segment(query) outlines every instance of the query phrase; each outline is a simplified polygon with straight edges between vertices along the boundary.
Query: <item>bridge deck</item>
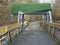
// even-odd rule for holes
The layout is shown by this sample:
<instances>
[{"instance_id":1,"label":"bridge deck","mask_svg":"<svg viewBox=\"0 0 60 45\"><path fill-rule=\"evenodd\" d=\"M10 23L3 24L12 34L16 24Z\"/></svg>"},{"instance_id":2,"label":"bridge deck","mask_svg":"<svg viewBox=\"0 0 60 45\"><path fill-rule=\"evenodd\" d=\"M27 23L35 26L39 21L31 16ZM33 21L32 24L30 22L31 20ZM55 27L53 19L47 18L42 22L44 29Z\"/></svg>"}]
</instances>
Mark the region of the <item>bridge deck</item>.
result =
<instances>
[{"instance_id":1,"label":"bridge deck","mask_svg":"<svg viewBox=\"0 0 60 45\"><path fill-rule=\"evenodd\" d=\"M38 23L34 22L32 23L25 29L23 33L20 34L14 44L15 45L57 45L57 44L46 32L42 29Z\"/></svg>"}]
</instances>

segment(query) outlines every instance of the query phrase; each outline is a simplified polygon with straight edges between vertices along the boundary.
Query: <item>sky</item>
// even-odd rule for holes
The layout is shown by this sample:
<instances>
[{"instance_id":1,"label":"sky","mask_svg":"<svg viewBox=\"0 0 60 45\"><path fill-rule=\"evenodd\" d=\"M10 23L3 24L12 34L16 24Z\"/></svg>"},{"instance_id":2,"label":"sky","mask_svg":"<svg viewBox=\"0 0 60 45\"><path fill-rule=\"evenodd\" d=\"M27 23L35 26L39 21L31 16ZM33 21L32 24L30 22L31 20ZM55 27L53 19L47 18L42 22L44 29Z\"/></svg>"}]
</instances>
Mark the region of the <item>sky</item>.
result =
<instances>
[{"instance_id":1,"label":"sky","mask_svg":"<svg viewBox=\"0 0 60 45\"><path fill-rule=\"evenodd\" d=\"M41 4L42 3L44 2L45 3L51 3L51 1L53 5L55 2L55 0L39 0Z\"/></svg>"}]
</instances>

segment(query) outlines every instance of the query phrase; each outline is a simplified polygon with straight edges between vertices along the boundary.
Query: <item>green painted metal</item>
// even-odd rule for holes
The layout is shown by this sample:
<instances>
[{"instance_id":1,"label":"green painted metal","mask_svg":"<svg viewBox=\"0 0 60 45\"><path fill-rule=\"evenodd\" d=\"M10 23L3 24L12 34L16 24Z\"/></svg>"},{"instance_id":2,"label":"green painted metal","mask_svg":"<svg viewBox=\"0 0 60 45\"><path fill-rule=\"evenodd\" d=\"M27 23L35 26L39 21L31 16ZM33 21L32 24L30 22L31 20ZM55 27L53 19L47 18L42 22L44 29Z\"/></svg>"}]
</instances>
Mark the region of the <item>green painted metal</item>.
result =
<instances>
[{"instance_id":1,"label":"green painted metal","mask_svg":"<svg viewBox=\"0 0 60 45\"><path fill-rule=\"evenodd\" d=\"M38 4L12 4L11 7L11 12L14 13L19 11L24 12L28 12L26 13L38 11L49 10L51 9L51 5L48 3L40 3Z\"/></svg>"}]
</instances>

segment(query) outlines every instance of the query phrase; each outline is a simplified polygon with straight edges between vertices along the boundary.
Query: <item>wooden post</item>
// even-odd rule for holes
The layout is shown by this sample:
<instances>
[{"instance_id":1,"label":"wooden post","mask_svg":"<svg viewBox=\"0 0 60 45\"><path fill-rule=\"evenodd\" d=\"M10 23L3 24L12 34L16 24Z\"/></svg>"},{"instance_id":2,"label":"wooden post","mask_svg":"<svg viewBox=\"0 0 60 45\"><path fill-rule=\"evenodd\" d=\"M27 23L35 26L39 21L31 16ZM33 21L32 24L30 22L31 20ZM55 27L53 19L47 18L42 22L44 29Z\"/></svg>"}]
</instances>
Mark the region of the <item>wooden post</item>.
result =
<instances>
[{"instance_id":1,"label":"wooden post","mask_svg":"<svg viewBox=\"0 0 60 45\"><path fill-rule=\"evenodd\" d=\"M50 35L51 33L51 26L50 28Z\"/></svg>"},{"instance_id":2,"label":"wooden post","mask_svg":"<svg viewBox=\"0 0 60 45\"><path fill-rule=\"evenodd\" d=\"M2 45L1 41L0 40L0 45Z\"/></svg>"},{"instance_id":3,"label":"wooden post","mask_svg":"<svg viewBox=\"0 0 60 45\"><path fill-rule=\"evenodd\" d=\"M57 29L54 29L54 35L53 35L55 38L55 30Z\"/></svg>"},{"instance_id":4,"label":"wooden post","mask_svg":"<svg viewBox=\"0 0 60 45\"><path fill-rule=\"evenodd\" d=\"M57 31L56 33L57 28L55 28L54 31L54 37L57 38Z\"/></svg>"},{"instance_id":5,"label":"wooden post","mask_svg":"<svg viewBox=\"0 0 60 45\"><path fill-rule=\"evenodd\" d=\"M1 38L0 40L0 45L2 45Z\"/></svg>"}]
</instances>

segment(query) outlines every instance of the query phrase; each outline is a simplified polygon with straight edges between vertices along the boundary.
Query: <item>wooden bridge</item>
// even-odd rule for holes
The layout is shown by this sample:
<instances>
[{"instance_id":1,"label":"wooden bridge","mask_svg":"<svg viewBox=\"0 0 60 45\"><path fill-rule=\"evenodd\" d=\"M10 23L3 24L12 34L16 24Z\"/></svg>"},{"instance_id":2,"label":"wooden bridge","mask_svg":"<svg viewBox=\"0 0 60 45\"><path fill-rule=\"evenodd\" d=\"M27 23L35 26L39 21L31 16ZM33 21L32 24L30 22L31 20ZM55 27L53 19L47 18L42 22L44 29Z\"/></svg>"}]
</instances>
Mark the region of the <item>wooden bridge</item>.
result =
<instances>
[{"instance_id":1,"label":"wooden bridge","mask_svg":"<svg viewBox=\"0 0 60 45\"><path fill-rule=\"evenodd\" d=\"M40 21L42 22L33 22L27 26L27 27L23 29L23 32L21 32L21 24L20 23L18 24L19 23L11 25L3 27L0 28L0 45L58 45L60 42L60 36L58 31L60 31L59 28L60 30L60 25L56 23L52 23L44 22Z\"/></svg>"},{"instance_id":2,"label":"wooden bridge","mask_svg":"<svg viewBox=\"0 0 60 45\"><path fill-rule=\"evenodd\" d=\"M19 11L19 13L18 13L18 20L16 24L12 24L7 26L0 27L0 45L60 45L60 24L57 23L55 23L52 21L52 15L51 14L50 4L46 5L44 3L43 6L41 5L43 7L44 10L38 10L41 9L39 8L40 6L39 5L41 4L39 4L37 6L33 4L33 5L32 4L31 5L30 4L29 5L26 4L26 5L25 4L22 4L25 5L25 7L23 6L21 9L22 11L25 11L25 8L26 8L27 11L26 12L24 12L23 13ZM36 12L37 15L39 13L39 14L44 14L42 15L42 20L39 21L36 21L36 22L30 22L28 21L26 22L26 25L24 25L24 23L25 21L24 21L24 14L35 14L35 12ZM22 16L22 21L20 22L20 19L21 17L20 16ZM14 11L18 11L20 7L19 6L18 10L15 10L13 11L14 14ZM25 13L28 12L28 9L29 9L30 11L29 11L30 13ZM32 13L30 11L32 11L30 9L32 9L33 12ZM28 6L28 9L26 8L26 6ZM36 7L38 11L36 12ZM23 8L24 10L22 10L22 8ZM31 7L29 8L30 5ZM47 6L49 7L47 8ZM32 6L33 8L31 8ZM35 10L34 7L35 7ZM44 7L44 6L46 6ZM47 9L49 9L47 10ZM15 5L14 6L15 6ZM39 7L38 6L39 6ZM45 7L46 7L46 8ZM15 9L15 8L14 8ZM17 9L17 8L16 8ZM34 12L35 11L35 12ZM40 13L39 13L40 12ZM22 23L21 23L22 22Z\"/></svg>"}]
</instances>

